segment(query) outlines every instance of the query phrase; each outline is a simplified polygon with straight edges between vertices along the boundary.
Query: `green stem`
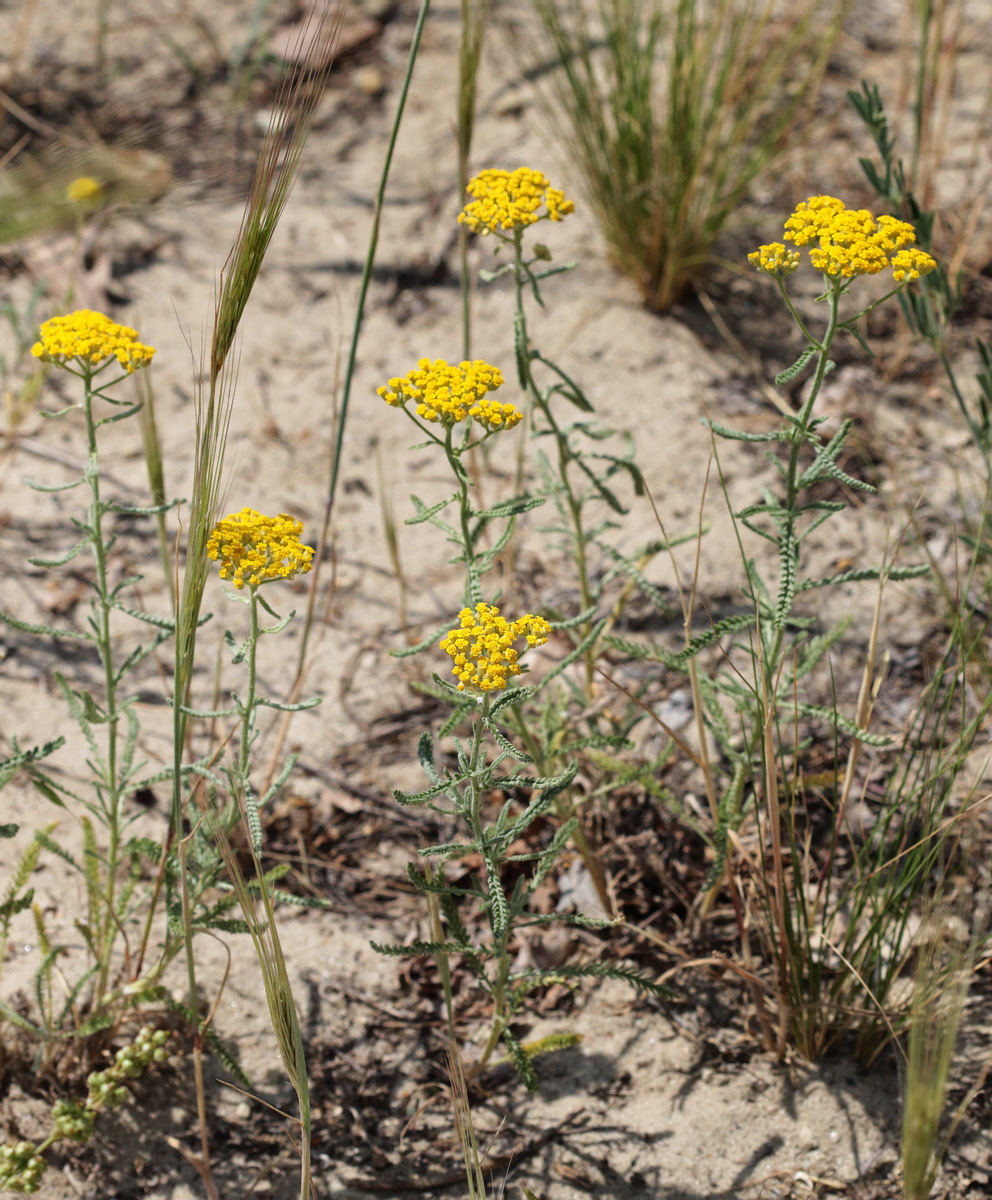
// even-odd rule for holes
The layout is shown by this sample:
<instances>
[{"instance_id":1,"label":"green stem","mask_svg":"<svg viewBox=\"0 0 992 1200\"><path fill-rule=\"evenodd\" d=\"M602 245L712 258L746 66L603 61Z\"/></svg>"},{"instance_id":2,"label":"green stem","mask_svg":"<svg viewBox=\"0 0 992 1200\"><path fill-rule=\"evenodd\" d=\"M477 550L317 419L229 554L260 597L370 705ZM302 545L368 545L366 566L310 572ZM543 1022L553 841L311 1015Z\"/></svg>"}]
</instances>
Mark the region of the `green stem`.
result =
<instances>
[{"instance_id":1,"label":"green stem","mask_svg":"<svg viewBox=\"0 0 992 1200\"><path fill-rule=\"evenodd\" d=\"M529 277L522 255L522 230L518 229L514 233L515 332L517 365L520 384L540 410L555 438L559 482L572 526L573 552L578 574L582 611L587 611L593 607L593 596L589 578L586 531L584 526L582 497L575 493L569 474L569 468L573 455L568 439L554 418L548 401L537 386L531 366L532 358L524 302L524 286ZM596 645L589 645L584 654L586 698L591 700L595 675ZM515 494L521 494L523 483L522 454L523 440L521 440ZM581 627L581 638L585 639L591 630L591 619Z\"/></svg>"},{"instance_id":2,"label":"green stem","mask_svg":"<svg viewBox=\"0 0 992 1200\"><path fill-rule=\"evenodd\" d=\"M248 680L247 695L241 716L242 726L238 768L239 780L246 794L249 790L249 758L254 710L255 706L257 645L259 637L259 626L257 589L251 588L249 605L251 622L247 658Z\"/></svg>"},{"instance_id":3,"label":"green stem","mask_svg":"<svg viewBox=\"0 0 992 1200\"><path fill-rule=\"evenodd\" d=\"M118 777L118 723L117 688L111 648L110 621L111 604L107 572L107 552L102 529L103 505L100 493L99 463L96 434L98 423L93 414L93 399L100 390L93 387L93 371L88 366L84 370L84 411L88 449L87 479L90 490L88 525L95 562L97 600L96 611L97 648L104 674L107 745L106 772L99 791L108 833L105 910L100 938L100 961L94 1001L99 1001L107 987L110 968L111 951L117 928L115 909L116 881L120 843L120 818L121 794Z\"/></svg>"},{"instance_id":4,"label":"green stem","mask_svg":"<svg viewBox=\"0 0 992 1200\"><path fill-rule=\"evenodd\" d=\"M490 699L488 695L483 698L480 715L474 726L471 750L469 760L469 805L466 815L473 837L479 846L484 859L489 859L489 851L486 845L481 811L484 789L481 785L483 770L485 766L483 736L489 724ZM506 987L509 975L508 940L511 932L508 926L493 944L493 954L497 963L496 979L492 983L490 988L493 999L493 1014L490 1032L479 1062L480 1068L488 1061L498 1044L506 1022ZM493 868L498 869L499 863L494 863Z\"/></svg>"},{"instance_id":5,"label":"green stem","mask_svg":"<svg viewBox=\"0 0 992 1200\"><path fill-rule=\"evenodd\" d=\"M497 975L492 987L493 1007L493 1017L491 1029L478 1063L479 1069L485 1066L498 1046L506 1025L507 992L506 987L508 981L510 964L507 946L509 930L494 947L497 959Z\"/></svg>"},{"instance_id":6,"label":"green stem","mask_svg":"<svg viewBox=\"0 0 992 1200\"><path fill-rule=\"evenodd\" d=\"M473 508L469 495L469 482L464 467L460 461L460 452L456 450L453 444L453 426L447 426L445 432L444 451L456 480L458 486L459 522L466 573L466 602L473 606L481 601L481 593L480 572L476 561L475 540L471 528L471 518L473 514Z\"/></svg>"},{"instance_id":7,"label":"green stem","mask_svg":"<svg viewBox=\"0 0 992 1200\"><path fill-rule=\"evenodd\" d=\"M770 889L777 935L777 976L778 1028L776 1034L776 1053L783 1055L791 1015L790 992L795 972L790 966L790 927L786 912L786 884L783 853L783 821L787 817L779 798L774 734L785 634L790 612L776 614L773 636L769 645L759 624L758 669L760 673L761 718L752 731L749 753L754 754L760 739L763 749L765 801L772 846L772 875ZM817 398L827 373L830 347L838 328L838 315L843 286L828 280L826 293L829 310L827 325L821 341L810 339L817 349L817 363L808 398L797 416L798 424L790 426L790 451L785 476L784 523L779 532L779 546L785 541L790 556L798 559L797 506L799 494L799 462L801 450L810 440L810 423ZM780 595L784 581L780 579Z\"/></svg>"},{"instance_id":8,"label":"green stem","mask_svg":"<svg viewBox=\"0 0 992 1200\"><path fill-rule=\"evenodd\" d=\"M324 513L312 575L306 616L303 627L297 666L297 680L302 677L315 611L317 584L328 538L342 459L345 431L367 296L376 254L384 199L395 148L424 27L430 8L431 0L422 0L408 55L407 63L374 202L372 223L355 312L333 452Z\"/></svg>"},{"instance_id":9,"label":"green stem","mask_svg":"<svg viewBox=\"0 0 992 1200\"><path fill-rule=\"evenodd\" d=\"M790 427L790 452L785 478L786 492L784 506L785 514L785 527L779 537L795 544L797 515L795 511L798 497L799 459L802 448L809 440L809 425L817 398L827 373L830 347L837 331L841 288L828 281L827 292L829 311L827 326L821 341L809 338L817 349L817 366L811 383L809 397L798 415L798 425ZM774 636L766 665L769 680L777 680L785 632L785 619L788 613L776 621ZM776 697L773 689L772 696L774 705Z\"/></svg>"}]
</instances>

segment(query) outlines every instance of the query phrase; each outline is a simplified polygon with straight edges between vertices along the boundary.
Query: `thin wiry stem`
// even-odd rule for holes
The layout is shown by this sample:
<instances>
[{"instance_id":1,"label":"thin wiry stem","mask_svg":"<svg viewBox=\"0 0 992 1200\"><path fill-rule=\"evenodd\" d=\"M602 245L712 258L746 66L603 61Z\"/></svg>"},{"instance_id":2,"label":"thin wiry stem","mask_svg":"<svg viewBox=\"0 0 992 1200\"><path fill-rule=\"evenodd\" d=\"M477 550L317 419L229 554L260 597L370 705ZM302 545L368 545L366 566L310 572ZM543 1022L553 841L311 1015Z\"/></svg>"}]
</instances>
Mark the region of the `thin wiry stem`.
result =
<instances>
[{"instance_id":1,"label":"thin wiry stem","mask_svg":"<svg viewBox=\"0 0 992 1200\"><path fill-rule=\"evenodd\" d=\"M367 296L377 249L382 210L394 153L425 23L430 9L430 0L422 0L409 51L407 64L374 201L372 222L356 307L335 438L332 447L329 480L323 520L317 546L308 599L308 606L301 637L296 678L293 689L294 696L300 688L315 611L315 601L321 566L327 544L340 471L348 413Z\"/></svg>"}]
</instances>

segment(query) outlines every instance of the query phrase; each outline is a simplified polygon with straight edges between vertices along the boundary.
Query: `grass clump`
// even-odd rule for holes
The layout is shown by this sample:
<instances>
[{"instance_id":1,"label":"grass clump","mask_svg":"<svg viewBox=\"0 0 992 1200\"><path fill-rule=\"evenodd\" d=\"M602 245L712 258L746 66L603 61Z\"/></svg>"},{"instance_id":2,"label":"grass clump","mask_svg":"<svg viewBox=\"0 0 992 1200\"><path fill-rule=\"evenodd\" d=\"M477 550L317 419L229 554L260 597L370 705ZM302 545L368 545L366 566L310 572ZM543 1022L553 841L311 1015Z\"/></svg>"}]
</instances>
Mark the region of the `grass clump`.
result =
<instances>
[{"instance_id":1,"label":"grass clump","mask_svg":"<svg viewBox=\"0 0 992 1200\"><path fill-rule=\"evenodd\" d=\"M534 0L548 54L554 60L549 109L577 170L589 203L619 269L635 282L648 308L662 313L670 309L711 262L715 241L759 174L771 170L784 154L798 118L813 96L848 5L844 0L805 0L782 21L763 0L679 0L673 5L654 0Z\"/></svg>"}]
</instances>

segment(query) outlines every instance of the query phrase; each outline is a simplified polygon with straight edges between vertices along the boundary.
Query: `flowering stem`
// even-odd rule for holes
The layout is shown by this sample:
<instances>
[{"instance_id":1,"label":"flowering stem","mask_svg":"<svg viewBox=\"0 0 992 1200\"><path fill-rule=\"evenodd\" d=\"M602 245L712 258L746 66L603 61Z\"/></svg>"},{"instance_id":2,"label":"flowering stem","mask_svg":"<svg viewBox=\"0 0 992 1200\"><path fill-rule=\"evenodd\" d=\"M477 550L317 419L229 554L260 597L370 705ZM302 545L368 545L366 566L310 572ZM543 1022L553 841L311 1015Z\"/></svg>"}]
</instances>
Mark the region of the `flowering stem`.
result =
<instances>
[{"instance_id":1,"label":"flowering stem","mask_svg":"<svg viewBox=\"0 0 992 1200\"><path fill-rule=\"evenodd\" d=\"M786 612L779 606L774 622L774 635L769 646L759 632L759 655L761 719L754 731L754 740L761 739L764 783L764 795L772 847L772 880L771 895L778 938L777 973L778 1026L775 1049L780 1058L784 1054L791 1011L789 997L790 967L790 934L786 913L787 893L782 834L783 810L780 802L775 754L775 730L785 631L791 608L791 601ZM808 397L789 432L790 448L785 475L785 495L779 541L784 571L780 580L780 599L793 585L785 575L785 562L794 575L798 570L799 540L797 536L799 483L799 458L802 447L810 442L810 423L817 398L827 372L830 347L838 328L838 315L843 286L828 280L826 295L829 313L826 329L820 341L812 338L793 310L793 314L816 351L817 362Z\"/></svg>"},{"instance_id":2,"label":"flowering stem","mask_svg":"<svg viewBox=\"0 0 992 1200\"><path fill-rule=\"evenodd\" d=\"M107 551L102 532L103 503L100 494L99 467L96 433L98 425L93 413L93 399L101 390L93 387L94 370L88 363L83 370L84 392L84 411L88 448L86 475L91 497L88 518L88 528L95 561L97 598L94 624L97 648L104 674L107 738L107 754L103 784L98 790L107 825L108 839L106 864L107 886L100 942L100 962L94 1001L99 1001L107 988L112 944L116 930L115 895L120 837L120 792L117 767L118 714L116 680L111 648L110 631L111 598L108 590L107 567Z\"/></svg>"},{"instance_id":3,"label":"flowering stem","mask_svg":"<svg viewBox=\"0 0 992 1200\"><path fill-rule=\"evenodd\" d=\"M531 366L533 356L530 346L524 303L524 284L532 278L523 260L522 245L522 229L516 229L514 238L515 327L516 359L520 384L540 410L555 438L559 481L572 528L574 558L578 574L582 611L590 610L594 603L589 577L587 553L587 537L582 514L582 498L575 493L569 475L569 467L574 457L567 437L553 416L549 402L537 386ZM590 645L584 655L586 696L591 700L595 668L595 645ZM522 489L522 451L518 466L517 493ZM582 639L587 638L592 624L588 620L582 627Z\"/></svg>"},{"instance_id":4,"label":"flowering stem","mask_svg":"<svg viewBox=\"0 0 992 1200\"><path fill-rule=\"evenodd\" d=\"M490 696L486 695L482 699L480 715L474 726L469 763L469 804L465 813L473 838L479 846L486 866L487 877L496 878L500 864L492 861L483 826L481 807L484 793L483 778L485 771L484 733L489 727ZM493 955L497 963L495 980L489 984L493 1002L492 1024L478 1065L485 1065L497 1046L506 1023L506 987L509 975L508 943L511 931L508 924L493 941Z\"/></svg>"},{"instance_id":5,"label":"flowering stem","mask_svg":"<svg viewBox=\"0 0 992 1200\"><path fill-rule=\"evenodd\" d=\"M466 602L473 607L482 600L480 573L476 560L475 539L471 527L471 520L473 509L469 495L469 481L464 467L460 461L460 451L453 446L453 436L454 426L446 426L443 448L456 479L458 488L459 522L466 574Z\"/></svg>"},{"instance_id":6,"label":"flowering stem","mask_svg":"<svg viewBox=\"0 0 992 1200\"><path fill-rule=\"evenodd\" d=\"M483 696L481 711L471 734L471 751L469 755L469 802L464 814L486 866L487 881L498 876L499 864L492 861L482 822L483 777L486 773L486 753L483 747L483 736L489 726L489 696ZM497 1047L506 1022L506 983L510 976L510 956L507 952L507 944L510 940L510 929L508 924L502 933L493 938L493 955L497 963L497 976L489 986L493 1001L493 1021L479 1064L484 1067ZM487 884L492 895L492 882Z\"/></svg>"},{"instance_id":7,"label":"flowering stem","mask_svg":"<svg viewBox=\"0 0 992 1200\"><path fill-rule=\"evenodd\" d=\"M239 780L246 794L248 793L249 757L255 701L257 646L259 631L257 588L251 587L249 601L251 625L247 655L248 682L247 695L241 714L242 724L238 770Z\"/></svg>"}]
</instances>

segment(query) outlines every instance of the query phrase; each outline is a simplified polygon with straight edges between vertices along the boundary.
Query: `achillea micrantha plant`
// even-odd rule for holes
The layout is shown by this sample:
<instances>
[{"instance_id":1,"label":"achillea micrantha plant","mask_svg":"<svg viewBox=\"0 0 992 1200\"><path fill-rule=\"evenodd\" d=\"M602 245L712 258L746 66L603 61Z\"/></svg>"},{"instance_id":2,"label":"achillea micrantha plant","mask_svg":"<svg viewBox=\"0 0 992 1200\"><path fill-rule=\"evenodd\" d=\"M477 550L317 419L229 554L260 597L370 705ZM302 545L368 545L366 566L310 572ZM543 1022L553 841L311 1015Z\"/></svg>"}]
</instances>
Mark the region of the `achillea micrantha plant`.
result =
<instances>
[{"instance_id":1,"label":"achillea micrantha plant","mask_svg":"<svg viewBox=\"0 0 992 1200\"><path fill-rule=\"evenodd\" d=\"M142 990L127 974L131 967L115 961L114 948L126 940L125 929L134 910L133 882L122 885L123 865L147 855L138 842L122 837L134 817L127 812L127 800L144 785L137 750L138 720L134 700L127 692L129 673L174 633L172 620L129 607L130 590L141 576L113 580L109 557L114 541L112 526L119 515L144 516L164 513L171 504L138 506L105 500L101 487L98 432L103 425L137 414L141 404L110 394L130 374L148 367L156 350L140 341L138 332L92 310L79 310L44 321L32 355L82 380L82 401L53 414L64 419L81 412L86 432L87 466L81 479L57 485L30 484L40 491L64 491L82 485L90 497L84 517L73 520L81 539L58 558L31 558L31 564L57 570L88 549L92 557L92 573L86 576L90 592L90 613L83 628L32 624L0 611L0 621L24 632L91 645L101 666L100 681L88 687L55 673L56 684L92 750L86 761L93 773L91 789L71 790L62 777L28 766L29 775L44 797L61 807L82 808L87 815L81 817L86 844L86 864L79 864L63 847L48 844L76 867L87 884L86 946L94 960L87 987L74 1001L83 1003L89 1013L87 1024L64 1036L78 1037L113 1016L122 1005L114 983L119 975L140 995ZM68 1013L78 1011L73 1004L58 1018L49 1004L37 1015L45 1034L45 1054L54 1053ZM118 625L137 621L154 629L152 637L121 654ZM125 959L141 963L147 945L147 936L136 953L131 945ZM39 977L37 995L46 998L50 979ZM52 954L41 972L50 977L56 957ZM99 844L93 823L105 831L105 844ZM158 967L145 976L151 988Z\"/></svg>"},{"instance_id":2,"label":"achillea micrantha plant","mask_svg":"<svg viewBox=\"0 0 992 1200\"><path fill-rule=\"evenodd\" d=\"M236 590L227 594L249 607L250 623L248 634L240 645L229 630L224 635L235 665L246 663L247 679L245 698L233 691L234 708L205 714L188 710L190 714L214 717L236 716L241 724L238 757L220 771L198 767L209 786L204 806L205 823L224 862L257 955L273 1029L286 1072L298 1098L303 1145L301 1152L301 1197L310 1195L310 1151L311 1111L302 1034L275 917L274 881L283 871L278 867L266 873L262 867L262 824L259 810L278 794L291 774L297 756L290 755L259 799L252 786L251 751L257 738L256 717L261 706L292 713L316 706L319 697L296 703L277 702L257 695L257 649L260 636L282 632L295 614L280 618L260 593L269 582L286 581L312 570L313 548L301 542L302 522L285 514L272 517L247 507L218 521L206 542L206 557L218 563L221 580L232 582ZM254 878L246 881L241 861L230 840L232 810L240 816ZM260 608L276 619L273 625L262 627L259 618ZM225 807L215 803L224 792L230 800Z\"/></svg>"},{"instance_id":3,"label":"achillea micrantha plant","mask_svg":"<svg viewBox=\"0 0 992 1200\"><path fill-rule=\"evenodd\" d=\"M501 1042L529 1089L537 1086L532 1059L539 1054L574 1043L574 1036L524 1046L510 1026L528 992L553 980L587 977L615 977L656 996L671 996L667 990L628 967L595 960L548 970L511 971L510 945L522 929L556 922L591 928L610 926L612 921L565 914L537 914L528 910L533 894L552 869L577 827L577 817L564 822L545 846L526 855L508 853L537 819L545 815L576 774L577 762L552 778L498 772L507 758L526 765L534 761L507 738L496 719L501 711L533 696L533 688L513 686L512 681L523 672L519 657L546 642L552 629L544 618L529 613L510 622L497 607L481 602L460 612L458 626L446 632L438 647L450 656L457 686L433 676L435 684L460 700L471 695L476 715L465 743L457 739L457 770L437 770L432 736L425 731L420 740L419 760L431 786L418 793L393 792L398 802L461 818L468 827L469 840L427 847L418 852L423 859L479 855L483 864L478 876L468 886L450 887L442 872L410 865L407 872L413 885L425 894L432 913L432 940L400 945L373 945L382 953L401 956L432 955L438 962L452 1019L449 955L459 954L493 1004L491 1022L478 1065L483 1068ZM535 862L530 879L518 876L509 894L504 884L507 863ZM486 929L464 919L459 908L466 897L474 899L486 919ZM516 792L528 790L532 798L522 812L514 813ZM487 808L494 793L508 796L491 821Z\"/></svg>"},{"instance_id":4,"label":"achillea micrantha plant","mask_svg":"<svg viewBox=\"0 0 992 1200\"><path fill-rule=\"evenodd\" d=\"M813 196L799 204L784 225L782 241L765 244L749 255L752 266L773 279L807 345L795 363L777 376L779 385L794 381L813 363L813 374L798 410L771 432L735 431L713 421L705 422L718 438L782 446L782 454L768 453L777 471L778 488L764 488L760 499L736 511L737 521L777 549L777 576L769 580L757 559L745 558L747 612L724 619L692 638L677 656L661 656L670 665L687 664L704 649L722 642L727 665L711 677L691 674L694 702L722 753L728 780L718 796L713 773L706 778L717 855L704 908L708 907L740 842L732 833L753 813L762 831L760 868L748 873L762 921L755 923L775 982L767 990L775 1016L767 1016L762 998L757 1001L767 1047L782 1055L789 1040L807 1057L816 1057L844 1029L858 1026L860 1011L876 1022L895 974L881 968L882 949L911 899L909 885L895 906L885 880L893 864L863 862L842 876L832 849L822 861L803 834L797 812L801 802L804 723L825 726L838 754L835 836L847 844L846 810L861 744L886 745L889 740L869 731L874 664L871 652L866 657L865 678L856 711L844 715L836 703L807 703L809 676L849 623L815 633L816 613L795 613L797 598L813 590L868 580L896 582L927 574L925 566L866 565L826 575L804 576L802 554L810 534L845 509L844 492L875 490L838 463L853 421L846 419L828 441L819 432L826 418L815 413L835 337L845 331L867 350L857 323L869 312L935 268L933 257L916 247L913 226L896 218L848 208L834 196ZM805 258L822 275L823 289L817 300L826 307L825 330L815 335L789 296L788 283ZM823 929L842 929L837 946L838 971L829 970L815 944ZM892 285L880 299L857 301L861 279L890 274ZM897 870L925 886L930 872L901 863ZM804 890L801 880L817 879L816 887ZM871 980L871 993L863 995L863 981ZM737 715L727 720L728 700ZM918 848L931 841L912 837Z\"/></svg>"}]
</instances>

